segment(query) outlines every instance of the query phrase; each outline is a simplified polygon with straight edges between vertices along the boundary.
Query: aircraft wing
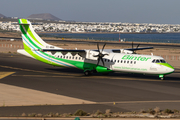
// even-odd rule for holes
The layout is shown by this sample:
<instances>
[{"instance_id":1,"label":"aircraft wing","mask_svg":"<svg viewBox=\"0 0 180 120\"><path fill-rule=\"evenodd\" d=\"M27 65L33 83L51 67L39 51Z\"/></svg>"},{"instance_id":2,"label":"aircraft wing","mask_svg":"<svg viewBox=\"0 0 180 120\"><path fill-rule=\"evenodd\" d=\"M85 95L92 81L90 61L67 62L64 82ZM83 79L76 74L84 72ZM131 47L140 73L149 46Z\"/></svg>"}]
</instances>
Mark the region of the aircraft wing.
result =
<instances>
[{"instance_id":1,"label":"aircraft wing","mask_svg":"<svg viewBox=\"0 0 180 120\"><path fill-rule=\"evenodd\" d=\"M87 51L85 50L77 50L63 49L40 49L40 51L47 52L47 51L55 53L56 52L67 52L65 53L69 52L73 52L72 53L74 52L75 53L79 52L77 53L84 53ZM123 49L125 50L134 51L138 50L153 49L153 47L143 47L139 48L133 48ZM120 49L104 49L105 52L112 53L110 52L116 53L120 53ZM99 51L95 49L91 49L93 50L92 51L97 52Z\"/></svg>"},{"instance_id":2,"label":"aircraft wing","mask_svg":"<svg viewBox=\"0 0 180 120\"><path fill-rule=\"evenodd\" d=\"M77 50L63 49L41 49L41 51L46 52L46 51L53 52L87 52L84 50Z\"/></svg>"},{"instance_id":3,"label":"aircraft wing","mask_svg":"<svg viewBox=\"0 0 180 120\"><path fill-rule=\"evenodd\" d=\"M125 49L123 50L128 50L132 51L141 50L149 49L153 49L153 47L143 47L139 48L131 48Z\"/></svg>"}]
</instances>

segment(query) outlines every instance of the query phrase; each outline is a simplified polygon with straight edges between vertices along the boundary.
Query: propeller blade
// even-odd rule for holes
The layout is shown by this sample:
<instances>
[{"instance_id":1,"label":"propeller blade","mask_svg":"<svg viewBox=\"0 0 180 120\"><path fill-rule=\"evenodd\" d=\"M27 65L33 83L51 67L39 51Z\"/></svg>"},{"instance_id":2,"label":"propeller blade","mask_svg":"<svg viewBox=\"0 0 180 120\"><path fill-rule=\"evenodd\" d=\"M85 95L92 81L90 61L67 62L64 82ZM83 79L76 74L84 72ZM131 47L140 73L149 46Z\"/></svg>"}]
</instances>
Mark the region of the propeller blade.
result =
<instances>
[{"instance_id":1,"label":"propeller blade","mask_svg":"<svg viewBox=\"0 0 180 120\"><path fill-rule=\"evenodd\" d=\"M132 42L132 50L133 48L133 40Z\"/></svg>"},{"instance_id":2,"label":"propeller blade","mask_svg":"<svg viewBox=\"0 0 180 120\"><path fill-rule=\"evenodd\" d=\"M102 54L105 56L106 55L110 55L108 54Z\"/></svg>"},{"instance_id":3,"label":"propeller blade","mask_svg":"<svg viewBox=\"0 0 180 120\"><path fill-rule=\"evenodd\" d=\"M98 58L98 63L97 61L96 68L99 64L100 58Z\"/></svg>"},{"instance_id":4,"label":"propeller blade","mask_svg":"<svg viewBox=\"0 0 180 120\"><path fill-rule=\"evenodd\" d=\"M137 44L139 45L135 48L137 49L138 48L140 44Z\"/></svg>"},{"instance_id":5,"label":"propeller blade","mask_svg":"<svg viewBox=\"0 0 180 120\"><path fill-rule=\"evenodd\" d=\"M98 42L97 44L97 47L100 54L99 46Z\"/></svg>"},{"instance_id":6,"label":"propeller blade","mask_svg":"<svg viewBox=\"0 0 180 120\"><path fill-rule=\"evenodd\" d=\"M99 55L93 55L93 57L99 57Z\"/></svg>"},{"instance_id":7,"label":"propeller blade","mask_svg":"<svg viewBox=\"0 0 180 120\"><path fill-rule=\"evenodd\" d=\"M133 50L133 54L136 54L136 52L135 52L138 48L140 44L138 44L136 48L136 49Z\"/></svg>"},{"instance_id":8,"label":"propeller blade","mask_svg":"<svg viewBox=\"0 0 180 120\"><path fill-rule=\"evenodd\" d=\"M100 53L99 44L97 42L97 46L99 54L97 55L93 55L94 57L98 57L97 61L98 59L98 61L96 65L96 68L99 64L100 60L102 61L103 66L105 66L103 58L105 55L109 55L107 54L102 54L103 51L106 45L106 43L104 44L101 52Z\"/></svg>"},{"instance_id":9,"label":"propeller blade","mask_svg":"<svg viewBox=\"0 0 180 120\"><path fill-rule=\"evenodd\" d=\"M106 44L106 42L103 46L101 53L102 51L103 53L104 48Z\"/></svg>"},{"instance_id":10,"label":"propeller blade","mask_svg":"<svg viewBox=\"0 0 180 120\"><path fill-rule=\"evenodd\" d=\"M104 62L102 57L100 58L103 64L104 67Z\"/></svg>"}]
</instances>

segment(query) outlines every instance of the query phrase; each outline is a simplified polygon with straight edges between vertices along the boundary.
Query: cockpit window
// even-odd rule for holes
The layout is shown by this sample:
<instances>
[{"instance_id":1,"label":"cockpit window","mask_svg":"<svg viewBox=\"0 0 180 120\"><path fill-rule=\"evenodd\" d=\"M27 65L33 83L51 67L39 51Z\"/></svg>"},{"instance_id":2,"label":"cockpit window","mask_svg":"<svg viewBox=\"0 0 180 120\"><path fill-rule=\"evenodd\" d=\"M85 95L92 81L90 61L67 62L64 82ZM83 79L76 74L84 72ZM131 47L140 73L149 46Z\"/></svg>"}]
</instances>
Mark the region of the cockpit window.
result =
<instances>
[{"instance_id":1,"label":"cockpit window","mask_svg":"<svg viewBox=\"0 0 180 120\"><path fill-rule=\"evenodd\" d=\"M163 59L155 59L151 62L154 63L165 63L167 62Z\"/></svg>"},{"instance_id":2,"label":"cockpit window","mask_svg":"<svg viewBox=\"0 0 180 120\"><path fill-rule=\"evenodd\" d=\"M156 63L160 63L160 60L156 60Z\"/></svg>"},{"instance_id":3,"label":"cockpit window","mask_svg":"<svg viewBox=\"0 0 180 120\"><path fill-rule=\"evenodd\" d=\"M159 61L162 63L166 63L166 61L162 59Z\"/></svg>"}]
</instances>

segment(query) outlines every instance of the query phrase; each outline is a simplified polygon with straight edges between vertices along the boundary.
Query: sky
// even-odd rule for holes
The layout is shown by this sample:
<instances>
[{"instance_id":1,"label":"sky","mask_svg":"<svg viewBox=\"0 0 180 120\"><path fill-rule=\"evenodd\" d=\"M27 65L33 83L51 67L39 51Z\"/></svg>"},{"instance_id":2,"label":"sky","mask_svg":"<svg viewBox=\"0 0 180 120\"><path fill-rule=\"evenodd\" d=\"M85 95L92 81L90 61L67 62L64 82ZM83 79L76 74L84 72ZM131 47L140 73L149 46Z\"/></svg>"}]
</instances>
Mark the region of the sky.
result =
<instances>
[{"instance_id":1,"label":"sky","mask_svg":"<svg viewBox=\"0 0 180 120\"><path fill-rule=\"evenodd\" d=\"M32 14L49 13L63 20L70 20L80 22L118 22L127 23L144 23L167 24L180 24L180 0L0 0L0 13L8 17L14 17L25 18L31 15Z\"/></svg>"}]
</instances>

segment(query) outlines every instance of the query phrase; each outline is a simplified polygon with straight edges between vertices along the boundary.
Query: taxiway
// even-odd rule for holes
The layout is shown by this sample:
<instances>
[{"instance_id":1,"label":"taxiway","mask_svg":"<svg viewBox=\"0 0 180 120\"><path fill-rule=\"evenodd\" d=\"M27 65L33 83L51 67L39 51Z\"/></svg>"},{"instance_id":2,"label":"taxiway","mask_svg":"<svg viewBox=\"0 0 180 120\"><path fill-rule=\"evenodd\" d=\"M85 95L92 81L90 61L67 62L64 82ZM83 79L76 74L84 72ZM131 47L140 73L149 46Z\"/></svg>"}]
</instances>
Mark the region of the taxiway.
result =
<instances>
[{"instance_id":1,"label":"taxiway","mask_svg":"<svg viewBox=\"0 0 180 120\"><path fill-rule=\"evenodd\" d=\"M91 76L85 77L82 70L55 67L48 65L27 57L17 54L12 55L7 53L0 53L0 72L13 73L6 76L0 78L0 91L3 90L3 94L0 99L0 106L1 116L12 115L20 115L23 113L39 113L46 114L51 112L56 113L56 112L63 113L74 113L78 109L82 109L87 112L93 113L99 110L104 112L107 109L111 109L112 112L122 112L146 110L150 108L160 107L160 109L179 109L180 103L180 93L179 95L180 87L180 70L177 68L173 74L166 76L166 80L161 81L158 76L142 75L137 74L117 73L112 73L107 76L100 74L94 74Z\"/></svg>"}]
</instances>

